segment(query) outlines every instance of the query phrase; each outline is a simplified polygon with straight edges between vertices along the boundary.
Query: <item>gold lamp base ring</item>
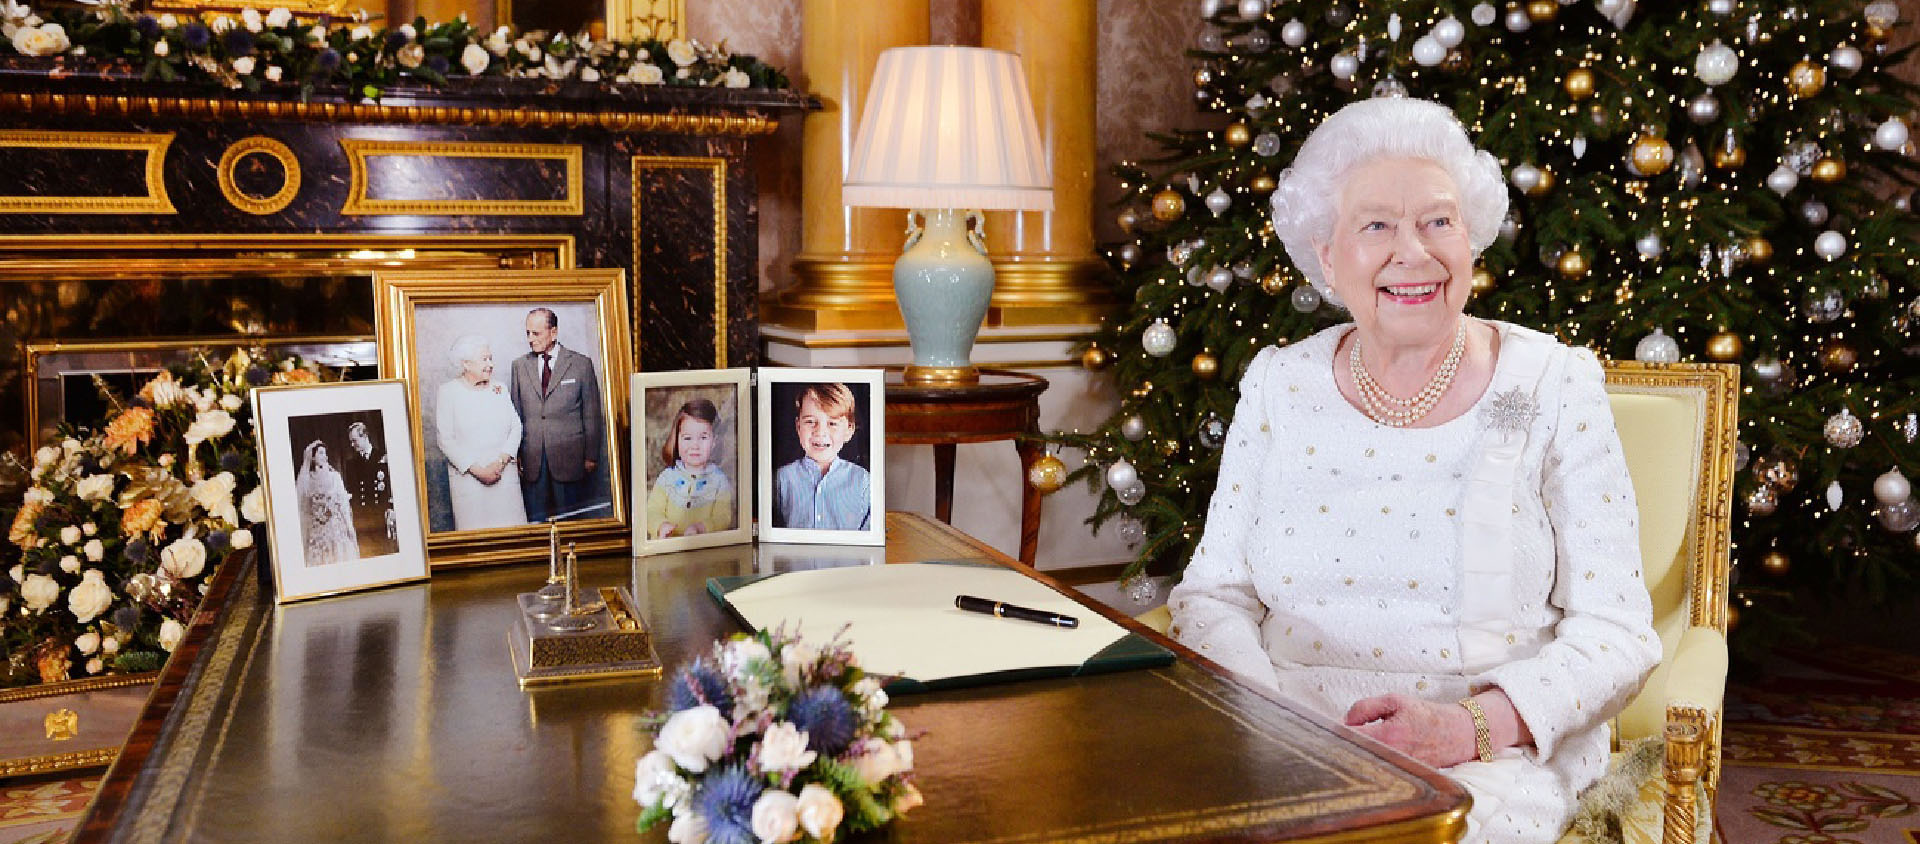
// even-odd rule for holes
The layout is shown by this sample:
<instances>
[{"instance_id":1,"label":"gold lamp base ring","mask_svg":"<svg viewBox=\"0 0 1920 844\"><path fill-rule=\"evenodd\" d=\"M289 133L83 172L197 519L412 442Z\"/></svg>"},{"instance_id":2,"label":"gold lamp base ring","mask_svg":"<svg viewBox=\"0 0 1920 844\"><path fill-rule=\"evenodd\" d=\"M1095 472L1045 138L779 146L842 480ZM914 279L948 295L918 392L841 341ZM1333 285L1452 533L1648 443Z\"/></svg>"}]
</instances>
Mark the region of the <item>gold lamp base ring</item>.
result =
<instances>
[{"instance_id":1,"label":"gold lamp base ring","mask_svg":"<svg viewBox=\"0 0 1920 844\"><path fill-rule=\"evenodd\" d=\"M904 372L904 379L907 384L918 386L965 386L979 383L979 369L974 366L928 366L908 365Z\"/></svg>"}]
</instances>

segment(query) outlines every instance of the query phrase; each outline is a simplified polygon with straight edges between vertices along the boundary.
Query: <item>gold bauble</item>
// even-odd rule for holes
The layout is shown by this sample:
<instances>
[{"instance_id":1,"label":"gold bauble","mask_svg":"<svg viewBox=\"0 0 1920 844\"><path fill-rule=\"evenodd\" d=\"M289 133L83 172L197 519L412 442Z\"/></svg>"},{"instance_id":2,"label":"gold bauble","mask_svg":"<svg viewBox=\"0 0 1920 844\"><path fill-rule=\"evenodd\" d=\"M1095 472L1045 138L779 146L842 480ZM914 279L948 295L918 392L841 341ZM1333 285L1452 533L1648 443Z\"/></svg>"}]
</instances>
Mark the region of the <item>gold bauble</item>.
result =
<instances>
[{"instance_id":1,"label":"gold bauble","mask_svg":"<svg viewBox=\"0 0 1920 844\"><path fill-rule=\"evenodd\" d=\"M1168 457L1172 457L1178 454L1182 445L1178 440L1172 439L1168 439L1161 443L1160 448L1164 456Z\"/></svg>"},{"instance_id":2,"label":"gold bauble","mask_svg":"<svg viewBox=\"0 0 1920 844\"><path fill-rule=\"evenodd\" d=\"M1272 175L1262 172L1253 177L1249 183L1249 188L1256 193L1269 193L1276 189L1277 181Z\"/></svg>"},{"instance_id":3,"label":"gold bauble","mask_svg":"<svg viewBox=\"0 0 1920 844\"><path fill-rule=\"evenodd\" d=\"M1595 90L1595 75L1590 69L1582 67L1570 71L1563 81L1563 87L1572 99L1576 101L1583 100L1593 95Z\"/></svg>"},{"instance_id":4,"label":"gold bauble","mask_svg":"<svg viewBox=\"0 0 1920 844\"><path fill-rule=\"evenodd\" d=\"M1791 562L1789 556L1775 549L1767 553L1762 557L1760 563L1761 567L1767 574L1775 576L1783 576L1787 574L1790 568Z\"/></svg>"},{"instance_id":5,"label":"gold bauble","mask_svg":"<svg viewBox=\"0 0 1920 844\"><path fill-rule=\"evenodd\" d=\"M1179 219L1185 211L1185 202L1183 196L1176 190L1169 188L1156 193L1152 200L1152 211L1155 218L1164 222L1172 222Z\"/></svg>"},{"instance_id":6,"label":"gold bauble","mask_svg":"<svg viewBox=\"0 0 1920 844\"><path fill-rule=\"evenodd\" d=\"M1277 295L1285 289L1285 278L1280 272L1272 272L1262 277L1260 281L1260 287L1266 294Z\"/></svg>"},{"instance_id":7,"label":"gold bauble","mask_svg":"<svg viewBox=\"0 0 1920 844\"><path fill-rule=\"evenodd\" d=\"M1741 358L1744 347L1743 341L1738 335L1726 330L1721 330L1710 337L1706 344L1706 353L1710 359L1720 362L1736 362Z\"/></svg>"},{"instance_id":8,"label":"gold bauble","mask_svg":"<svg viewBox=\"0 0 1920 844\"><path fill-rule=\"evenodd\" d=\"M1745 240L1743 247L1750 262L1756 266L1763 266L1769 262L1773 256L1774 250L1770 242L1764 237L1756 235Z\"/></svg>"},{"instance_id":9,"label":"gold bauble","mask_svg":"<svg viewBox=\"0 0 1920 844\"><path fill-rule=\"evenodd\" d=\"M1485 294L1492 291L1496 285L1496 280L1492 273L1482 267L1476 267L1472 279L1471 292L1476 295Z\"/></svg>"},{"instance_id":10,"label":"gold bauble","mask_svg":"<svg viewBox=\"0 0 1920 844\"><path fill-rule=\"evenodd\" d=\"M1884 42L1889 36L1889 31L1887 27L1880 26L1872 23L1867 23L1863 30L1870 47L1878 42Z\"/></svg>"},{"instance_id":11,"label":"gold bauble","mask_svg":"<svg viewBox=\"0 0 1920 844\"><path fill-rule=\"evenodd\" d=\"M1060 489L1067 480L1067 467L1059 458L1052 454L1042 454L1027 470L1027 481L1030 486L1042 495L1048 495Z\"/></svg>"},{"instance_id":12,"label":"gold bauble","mask_svg":"<svg viewBox=\"0 0 1920 844\"><path fill-rule=\"evenodd\" d=\"M1133 397L1144 399L1151 395L1155 385L1150 381L1144 381L1132 390Z\"/></svg>"},{"instance_id":13,"label":"gold bauble","mask_svg":"<svg viewBox=\"0 0 1920 844\"><path fill-rule=\"evenodd\" d=\"M1556 267L1562 276L1570 280L1577 280L1583 278L1590 270L1590 263L1583 253L1578 250L1570 249L1560 256Z\"/></svg>"},{"instance_id":14,"label":"gold bauble","mask_svg":"<svg viewBox=\"0 0 1920 844\"><path fill-rule=\"evenodd\" d=\"M1219 363L1216 357L1206 352L1202 352L1195 355L1191 363L1191 368L1195 375L1204 380L1211 380L1217 376L1219 371Z\"/></svg>"},{"instance_id":15,"label":"gold bauble","mask_svg":"<svg viewBox=\"0 0 1920 844\"><path fill-rule=\"evenodd\" d=\"M1442 71L1450 73L1457 73L1467 70L1470 65L1470 60L1467 54L1460 49L1456 48L1448 51L1440 65Z\"/></svg>"},{"instance_id":16,"label":"gold bauble","mask_svg":"<svg viewBox=\"0 0 1920 844\"><path fill-rule=\"evenodd\" d=\"M1730 631L1738 627L1740 620L1740 611L1738 605L1730 603L1727 609L1727 626Z\"/></svg>"},{"instance_id":17,"label":"gold bauble","mask_svg":"<svg viewBox=\"0 0 1920 844\"><path fill-rule=\"evenodd\" d=\"M1746 149L1734 142L1715 147L1713 154L1713 164L1717 167L1724 169L1733 169L1743 166L1747 158Z\"/></svg>"},{"instance_id":18,"label":"gold bauble","mask_svg":"<svg viewBox=\"0 0 1920 844\"><path fill-rule=\"evenodd\" d=\"M1244 146L1250 143L1252 135L1247 125L1243 123L1233 123L1226 127L1224 134L1224 140L1229 146L1238 147Z\"/></svg>"},{"instance_id":19,"label":"gold bauble","mask_svg":"<svg viewBox=\"0 0 1920 844\"><path fill-rule=\"evenodd\" d=\"M1560 4L1554 0L1530 0L1526 5L1526 12L1529 18L1535 23L1547 23L1553 21L1557 15Z\"/></svg>"},{"instance_id":20,"label":"gold bauble","mask_svg":"<svg viewBox=\"0 0 1920 844\"><path fill-rule=\"evenodd\" d=\"M1824 67L1809 60L1804 59L1795 63L1789 70L1786 76L1787 87L1793 95L1804 98L1816 95L1824 86L1826 79L1826 72Z\"/></svg>"},{"instance_id":21,"label":"gold bauble","mask_svg":"<svg viewBox=\"0 0 1920 844\"><path fill-rule=\"evenodd\" d=\"M1097 371L1103 369L1111 363L1111 356L1105 349L1097 345L1091 345L1082 353L1081 360L1082 367L1090 371Z\"/></svg>"},{"instance_id":22,"label":"gold bauble","mask_svg":"<svg viewBox=\"0 0 1920 844\"><path fill-rule=\"evenodd\" d=\"M1631 146L1630 156L1634 167L1641 173L1647 176L1653 176L1665 171L1673 163L1674 151L1670 144L1663 138L1651 135L1641 135L1636 137Z\"/></svg>"},{"instance_id":23,"label":"gold bauble","mask_svg":"<svg viewBox=\"0 0 1920 844\"><path fill-rule=\"evenodd\" d=\"M1809 173L1810 178L1816 181L1829 184L1838 182L1845 177L1847 170L1845 163L1841 159L1830 157L1825 157L1816 162Z\"/></svg>"},{"instance_id":24,"label":"gold bauble","mask_svg":"<svg viewBox=\"0 0 1920 844\"><path fill-rule=\"evenodd\" d=\"M1790 459L1777 454L1768 454L1757 458L1753 464L1752 469L1757 479L1783 492L1790 492L1796 487L1799 477L1797 467Z\"/></svg>"},{"instance_id":25,"label":"gold bauble","mask_svg":"<svg viewBox=\"0 0 1920 844\"><path fill-rule=\"evenodd\" d=\"M1823 346L1821 354L1821 363L1823 368L1830 373L1838 375L1851 372L1858 363L1858 352L1852 345L1843 340L1829 339Z\"/></svg>"},{"instance_id":26,"label":"gold bauble","mask_svg":"<svg viewBox=\"0 0 1920 844\"><path fill-rule=\"evenodd\" d=\"M1534 187L1527 191L1527 195L1536 197L1543 196L1551 190L1555 183L1555 178L1552 171L1545 167L1539 167L1540 176Z\"/></svg>"}]
</instances>

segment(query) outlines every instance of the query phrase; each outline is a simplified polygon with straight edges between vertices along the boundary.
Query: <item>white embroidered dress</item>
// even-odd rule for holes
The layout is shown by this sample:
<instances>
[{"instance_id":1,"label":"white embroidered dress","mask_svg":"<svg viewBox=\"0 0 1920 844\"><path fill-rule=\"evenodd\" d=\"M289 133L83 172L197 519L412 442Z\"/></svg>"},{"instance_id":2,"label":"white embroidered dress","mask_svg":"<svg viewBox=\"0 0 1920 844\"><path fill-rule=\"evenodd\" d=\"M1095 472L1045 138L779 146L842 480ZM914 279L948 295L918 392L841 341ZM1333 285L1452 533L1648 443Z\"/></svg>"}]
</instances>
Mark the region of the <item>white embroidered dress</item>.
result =
<instances>
[{"instance_id":1,"label":"white embroidered dress","mask_svg":"<svg viewBox=\"0 0 1920 844\"><path fill-rule=\"evenodd\" d=\"M1445 771L1474 795L1466 841L1554 842L1569 822L1580 790L1604 772L1609 750L1608 718L1626 704L1660 656L1641 570L1632 489L1595 357L1530 329L1494 322L1502 337L1492 383L1471 411L1435 427L1396 429L1375 423L1341 397L1333 379L1334 351L1349 326L1332 327L1288 348L1262 351L1245 374L1200 547L1170 598L1173 637L1229 668L1338 720L1360 699L1394 692L1450 703L1492 685L1504 690L1535 737L1533 747L1503 749L1493 763L1468 762Z\"/></svg>"}]
</instances>

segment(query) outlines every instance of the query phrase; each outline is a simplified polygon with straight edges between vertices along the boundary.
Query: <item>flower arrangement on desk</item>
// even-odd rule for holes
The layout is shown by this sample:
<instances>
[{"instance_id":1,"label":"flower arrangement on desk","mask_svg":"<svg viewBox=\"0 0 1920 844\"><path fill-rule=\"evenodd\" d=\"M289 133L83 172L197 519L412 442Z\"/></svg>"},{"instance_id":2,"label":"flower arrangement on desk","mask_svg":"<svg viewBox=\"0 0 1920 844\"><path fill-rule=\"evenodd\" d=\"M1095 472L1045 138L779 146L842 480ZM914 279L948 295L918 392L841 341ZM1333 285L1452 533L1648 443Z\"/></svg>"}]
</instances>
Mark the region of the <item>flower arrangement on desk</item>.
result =
<instances>
[{"instance_id":1,"label":"flower arrangement on desk","mask_svg":"<svg viewBox=\"0 0 1920 844\"><path fill-rule=\"evenodd\" d=\"M209 359L205 354L153 378L129 401L113 398L113 413L97 431L73 431L60 443L38 449L29 468L12 463L26 489L19 499L0 504L0 523L9 526L0 550L0 640L8 660L0 666L0 687L156 670L181 639L212 571L227 552L254 545L253 525L266 519L246 394L253 386L339 379L297 357L271 362L260 352L236 350L229 357Z\"/></svg>"},{"instance_id":2,"label":"flower arrangement on desk","mask_svg":"<svg viewBox=\"0 0 1920 844\"><path fill-rule=\"evenodd\" d=\"M525 77L594 83L784 89L790 86L783 73L751 56L685 39L612 42L540 31L516 33L504 25L490 33L470 26L464 14L451 21L431 23L424 18L376 30L362 16L336 21L325 15L303 19L280 7L263 12L247 7L237 16L154 15L132 11L125 1L92 2L88 9L55 9L44 16L13 0L0 0L0 52L37 57L64 56L100 62L126 62L149 79L208 81L232 89L260 90L267 85L298 89L304 96L320 86L345 85L354 96L377 101L384 89L405 82L443 87L453 77Z\"/></svg>"},{"instance_id":3,"label":"flower arrangement on desk","mask_svg":"<svg viewBox=\"0 0 1920 844\"><path fill-rule=\"evenodd\" d=\"M922 802L912 780L912 747L903 725L885 710L887 699L880 680L861 671L846 644L838 639L818 648L786 633L763 631L715 643L710 655L697 658L672 676L668 690L669 711L650 720L655 748L637 763L634 798L644 808L637 827L642 831L671 818L668 839L676 844L776 844L793 841L831 843L838 835L876 829Z\"/></svg>"}]
</instances>

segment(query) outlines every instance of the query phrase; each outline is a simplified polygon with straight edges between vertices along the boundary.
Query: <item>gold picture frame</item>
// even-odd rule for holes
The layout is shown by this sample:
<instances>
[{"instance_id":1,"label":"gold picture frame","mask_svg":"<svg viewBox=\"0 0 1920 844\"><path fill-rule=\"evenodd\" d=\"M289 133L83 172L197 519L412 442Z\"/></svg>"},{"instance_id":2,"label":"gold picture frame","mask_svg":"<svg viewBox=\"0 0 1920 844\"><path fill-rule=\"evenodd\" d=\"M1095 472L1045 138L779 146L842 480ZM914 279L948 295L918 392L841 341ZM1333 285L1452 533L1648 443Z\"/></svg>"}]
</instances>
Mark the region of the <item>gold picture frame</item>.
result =
<instances>
[{"instance_id":1,"label":"gold picture frame","mask_svg":"<svg viewBox=\"0 0 1920 844\"><path fill-rule=\"evenodd\" d=\"M421 462L429 555L434 568L540 560L546 555L549 517L561 525L562 541L574 544L581 553L623 551L630 546L622 435L626 430L632 351L625 273L617 269L472 273L395 272L374 274L374 293L382 375L404 381L417 414L413 426L414 449ZM551 344L544 371L531 346L529 325L537 322ZM461 412L441 414L443 401Z\"/></svg>"}]
</instances>

